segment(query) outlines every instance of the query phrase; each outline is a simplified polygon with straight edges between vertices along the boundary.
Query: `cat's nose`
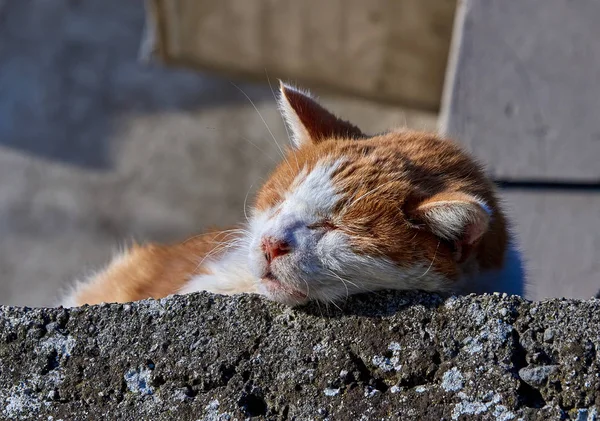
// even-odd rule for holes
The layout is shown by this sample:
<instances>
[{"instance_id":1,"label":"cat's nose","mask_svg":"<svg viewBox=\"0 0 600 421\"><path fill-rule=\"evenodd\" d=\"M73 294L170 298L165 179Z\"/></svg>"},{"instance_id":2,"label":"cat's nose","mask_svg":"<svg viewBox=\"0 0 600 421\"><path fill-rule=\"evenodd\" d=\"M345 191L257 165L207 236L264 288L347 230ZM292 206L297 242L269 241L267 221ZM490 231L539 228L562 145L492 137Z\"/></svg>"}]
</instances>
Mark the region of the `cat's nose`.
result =
<instances>
[{"instance_id":1,"label":"cat's nose","mask_svg":"<svg viewBox=\"0 0 600 421\"><path fill-rule=\"evenodd\" d=\"M276 258L288 254L291 250L290 244L283 240L278 239L273 237L265 237L262 239L261 246L266 260L269 263Z\"/></svg>"}]
</instances>

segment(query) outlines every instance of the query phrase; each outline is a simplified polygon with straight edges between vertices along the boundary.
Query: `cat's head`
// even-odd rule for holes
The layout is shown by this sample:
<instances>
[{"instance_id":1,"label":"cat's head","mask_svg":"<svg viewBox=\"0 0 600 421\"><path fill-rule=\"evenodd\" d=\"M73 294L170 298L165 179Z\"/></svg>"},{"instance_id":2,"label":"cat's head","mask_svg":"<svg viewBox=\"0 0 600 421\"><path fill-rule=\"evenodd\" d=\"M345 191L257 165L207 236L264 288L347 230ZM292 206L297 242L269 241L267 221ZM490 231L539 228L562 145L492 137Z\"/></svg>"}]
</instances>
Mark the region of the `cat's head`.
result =
<instances>
[{"instance_id":1,"label":"cat's head","mask_svg":"<svg viewBox=\"0 0 600 421\"><path fill-rule=\"evenodd\" d=\"M273 300L294 304L309 300L332 301L354 293L382 289L419 289L431 291L459 290L468 277L479 271L499 269L508 243L504 218L498 206L493 187L478 164L455 144L432 134L398 130L374 136L365 135L359 128L334 116L305 92L281 84L280 107L289 129L292 145L285 158L258 192L249 225L250 236L249 261L252 273L260 279L259 291Z\"/></svg>"}]
</instances>

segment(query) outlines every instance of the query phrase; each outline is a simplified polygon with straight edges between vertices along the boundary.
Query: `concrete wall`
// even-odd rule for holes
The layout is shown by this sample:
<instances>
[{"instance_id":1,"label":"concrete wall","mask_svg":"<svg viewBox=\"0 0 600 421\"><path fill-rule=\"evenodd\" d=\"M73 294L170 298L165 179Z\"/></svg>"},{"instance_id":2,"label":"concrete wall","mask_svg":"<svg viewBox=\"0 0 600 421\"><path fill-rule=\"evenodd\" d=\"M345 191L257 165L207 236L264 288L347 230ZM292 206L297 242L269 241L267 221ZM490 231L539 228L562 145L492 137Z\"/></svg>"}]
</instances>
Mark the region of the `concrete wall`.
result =
<instances>
[{"instance_id":1,"label":"concrete wall","mask_svg":"<svg viewBox=\"0 0 600 421\"><path fill-rule=\"evenodd\" d=\"M310 420L560 420L597 421L600 404L599 355L600 301L553 300L539 303L526 302L517 297L475 296L448 299L422 294L381 293L376 297L351 297L340 309L311 307L293 310L249 294L230 298L201 293L156 301L66 309L44 309L0 308L0 418L11 420L53 419L198 420Z\"/></svg>"}]
</instances>

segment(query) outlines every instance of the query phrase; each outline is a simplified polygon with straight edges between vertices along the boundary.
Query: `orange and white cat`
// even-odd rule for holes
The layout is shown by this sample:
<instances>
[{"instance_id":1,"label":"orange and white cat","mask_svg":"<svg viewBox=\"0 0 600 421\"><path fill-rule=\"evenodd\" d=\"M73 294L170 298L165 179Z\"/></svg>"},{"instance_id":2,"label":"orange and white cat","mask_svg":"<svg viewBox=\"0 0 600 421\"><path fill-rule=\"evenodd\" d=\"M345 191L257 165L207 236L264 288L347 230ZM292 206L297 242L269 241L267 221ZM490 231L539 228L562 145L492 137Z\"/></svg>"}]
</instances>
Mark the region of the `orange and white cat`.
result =
<instances>
[{"instance_id":1,"label":"orange and white cat","mask_svg":"<svg viewBox=\"0 0 600 421\"><path fill-rule=\"evenodd\" d=\"M84 282L77 283L62 304L69 306L107 302L124 302L197 291L208 291L222 294L257 293L292 306L311 300L334 301L355 293L385 289L455 292L490 292L523 293L524 280L519 255L511 241L505 216L499 206L494 186L477 163L455 144L434 134L399 130L373 136L364 135L359 128L334 116L306 93L282 83L280 90L280 108L289 128L293 144L285 158L258 192L248 223L236 229L193 237L179 244L134 246L114 259L106 269Z\"/></svg>"}]
</instances>

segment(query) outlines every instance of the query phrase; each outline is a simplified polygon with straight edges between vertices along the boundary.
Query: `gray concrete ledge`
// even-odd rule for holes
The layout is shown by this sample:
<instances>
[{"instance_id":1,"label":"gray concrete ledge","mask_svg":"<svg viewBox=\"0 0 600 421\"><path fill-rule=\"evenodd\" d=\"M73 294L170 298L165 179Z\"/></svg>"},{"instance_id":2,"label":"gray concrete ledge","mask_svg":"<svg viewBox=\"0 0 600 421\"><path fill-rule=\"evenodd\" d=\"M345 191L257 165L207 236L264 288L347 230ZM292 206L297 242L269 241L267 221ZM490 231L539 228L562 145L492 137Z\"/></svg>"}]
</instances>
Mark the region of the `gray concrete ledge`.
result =
<instances>
[{"instance_id":1,"label":"gray concrete ledge","mask_svg":"<svg viewBox=\"0 0 600 421\"><path fill-rule=\"evenodd\" d=\"M597 354L600 344L600 301L555 300L531 303L517 297L473 296L443 300L435 295L383 293L376 296L350 298L340 309L315 306L293 310L254 296L224 297L201 294L127 304L65 309L37 309L0 307L0 415L1 419L86 420L240 420L249 418L287 420L446 419L545 420L552 419L596 420L600 406L600 365Z\"/></svg>"}]
</instances>

